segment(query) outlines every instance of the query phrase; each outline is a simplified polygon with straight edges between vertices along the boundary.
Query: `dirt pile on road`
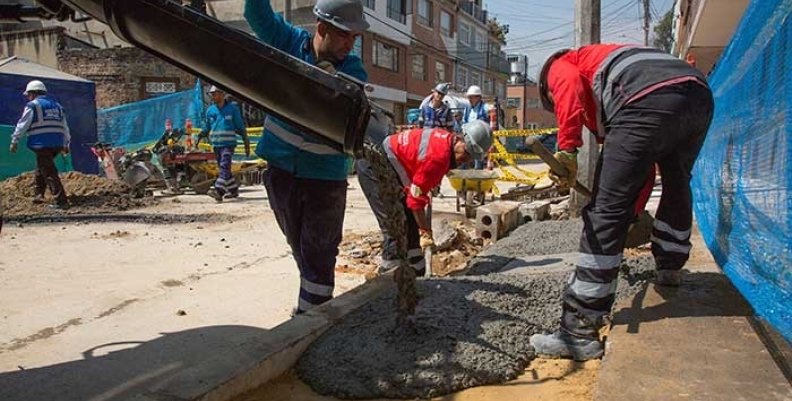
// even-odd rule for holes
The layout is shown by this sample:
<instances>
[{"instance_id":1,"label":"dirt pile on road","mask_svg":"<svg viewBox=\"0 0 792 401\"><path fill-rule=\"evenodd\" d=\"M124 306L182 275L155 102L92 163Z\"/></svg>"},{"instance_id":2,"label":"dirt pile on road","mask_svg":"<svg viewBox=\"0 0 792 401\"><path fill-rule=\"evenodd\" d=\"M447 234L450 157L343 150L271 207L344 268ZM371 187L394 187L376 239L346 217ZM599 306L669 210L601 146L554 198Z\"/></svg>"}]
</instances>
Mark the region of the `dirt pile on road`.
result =
<instances>
[{"instance_id":1,"label":"dirt pile on road","mask_svg":"<svg viewBox=\"0 0 792 401\"><path fill-rule=\"evenodd\" d=\"M36 216L54 214L84 214L105 213L121 211L153 204L155 200L151 197L136 199L130 194L130 189L125 183L97 176L83 174L78 172L68 172L60 175L63 184L68 197L70 208L65 211L52 210L47 204L53 202L47 189L47 203L43 204L33 204L34 189L33 191L34 173L26 173L0 182L0 201L4 208L6 217Z\"/></svg>"}]
</instances>

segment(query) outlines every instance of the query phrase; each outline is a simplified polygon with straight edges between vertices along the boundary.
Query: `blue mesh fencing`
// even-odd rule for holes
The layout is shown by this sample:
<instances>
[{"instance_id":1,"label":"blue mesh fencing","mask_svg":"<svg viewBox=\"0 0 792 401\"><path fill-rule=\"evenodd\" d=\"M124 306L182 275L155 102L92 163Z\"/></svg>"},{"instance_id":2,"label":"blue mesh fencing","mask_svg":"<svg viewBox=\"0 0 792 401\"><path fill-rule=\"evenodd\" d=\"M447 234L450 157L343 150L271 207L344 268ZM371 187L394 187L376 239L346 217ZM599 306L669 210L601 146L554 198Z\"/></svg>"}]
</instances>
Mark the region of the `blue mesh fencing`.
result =
<instances>
[{"instance_id":1,"label":"blue mesh fencing","mask_svg":"<svg viewBox=\"0 0 792 401\"><path fill-rule=\"evenodd\" d=\"M191 119L195 127L199 127L202 123L203 104L200 80L193 89L105 109L98 110L97 115L98 137L101 142L110 143L115 146L133 150L152 143L159 139L164 132L166 120L170 119L175 128L184 127L187 118Z\"/></svg>"},{"instance_id":2,"label":"blue mesh fencing","mask_svg":"<svg viewBox=\"0 0 792 401\"><path fill-rule=\"evenodd\" d=\"M693 173L694 209L699 226L708 246L719 265L760 316L770 322L788 341L792 340L792 87L789 82L792 76L792 0L755 0L750 3L730 43L725 50L709 79L714 92L716 105L714 119Z\"/></svg>"}]
</instances>

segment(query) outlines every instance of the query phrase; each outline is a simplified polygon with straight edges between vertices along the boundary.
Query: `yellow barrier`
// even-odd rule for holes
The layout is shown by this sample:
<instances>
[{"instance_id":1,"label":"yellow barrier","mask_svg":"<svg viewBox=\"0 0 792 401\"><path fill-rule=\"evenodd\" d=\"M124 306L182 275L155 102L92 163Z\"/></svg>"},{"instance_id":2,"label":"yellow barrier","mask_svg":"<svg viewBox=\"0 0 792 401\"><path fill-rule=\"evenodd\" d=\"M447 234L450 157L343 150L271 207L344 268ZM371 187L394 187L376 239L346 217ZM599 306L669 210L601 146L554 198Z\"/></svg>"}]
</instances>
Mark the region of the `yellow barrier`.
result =
<instances>
[{"instance_id":1,"label":"yellow barrier","mask_svg":"<svg viewBox=\"0 0 792 401\"><path fill-rule=\"evenodd\" d=\"M489 154L489 159L499 170L501 174L499 181L513 182L523 184L534 185L540 180L547 176L547 172L538 173L526 170L520 167L517 163L518 160L535 160L539 158L535 155L531 154L511 153L507 150L498 138L533 136L548 134L557 130L557 128L544 128L542 129L536 129L498 130L493 132L493 145L496 151ZM516 170L523 176L519 177L506 167Z\"/></svg>"}]
</instances>

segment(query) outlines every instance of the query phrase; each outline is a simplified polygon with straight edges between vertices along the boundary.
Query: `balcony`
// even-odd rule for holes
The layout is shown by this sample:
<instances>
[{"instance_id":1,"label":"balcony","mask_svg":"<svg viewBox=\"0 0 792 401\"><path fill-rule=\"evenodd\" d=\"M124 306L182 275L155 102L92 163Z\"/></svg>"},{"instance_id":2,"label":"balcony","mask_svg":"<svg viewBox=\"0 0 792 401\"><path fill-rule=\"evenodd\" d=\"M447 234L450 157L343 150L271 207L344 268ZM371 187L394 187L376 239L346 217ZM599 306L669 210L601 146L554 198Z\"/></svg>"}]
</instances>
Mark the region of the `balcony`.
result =
<instances>
[{"instance_id":1,"label":"balcony","mask_svg":"<svg viewBox=\"0 0 792 401\"><path fill-rule=\"evenodd\" d=\"M464 1L464 0L459 3L461 9L475 19L483 24L487 25L487 11L483 9L473 1Z\"/></svg>"}]
</instances>

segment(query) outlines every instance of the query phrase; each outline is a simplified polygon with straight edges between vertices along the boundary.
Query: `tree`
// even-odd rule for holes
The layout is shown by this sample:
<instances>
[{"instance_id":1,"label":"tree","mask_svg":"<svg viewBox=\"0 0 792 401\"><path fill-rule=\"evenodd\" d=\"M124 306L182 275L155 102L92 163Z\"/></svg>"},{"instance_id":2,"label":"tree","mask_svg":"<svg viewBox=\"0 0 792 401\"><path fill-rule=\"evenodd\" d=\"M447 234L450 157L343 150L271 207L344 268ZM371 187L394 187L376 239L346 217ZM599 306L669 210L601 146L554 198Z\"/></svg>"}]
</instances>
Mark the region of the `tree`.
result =
<instances>
[{"instance_id":1,"label":"tree","mask_svg":"<svg viewBox=\"0 0 792 401\"><path fill-rule=\"evenodd\" d=\"M672 49L672 46L674 41L672 29L673 15L673 10L669 10L654 27L654 35L653 46L670 53Z\"/></svg>"}]
</instances>

